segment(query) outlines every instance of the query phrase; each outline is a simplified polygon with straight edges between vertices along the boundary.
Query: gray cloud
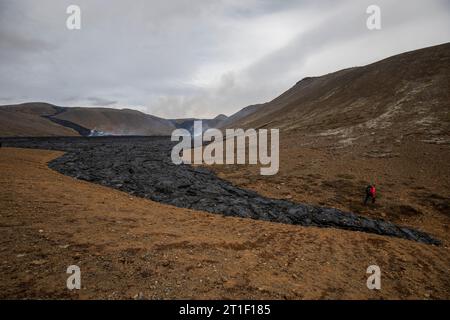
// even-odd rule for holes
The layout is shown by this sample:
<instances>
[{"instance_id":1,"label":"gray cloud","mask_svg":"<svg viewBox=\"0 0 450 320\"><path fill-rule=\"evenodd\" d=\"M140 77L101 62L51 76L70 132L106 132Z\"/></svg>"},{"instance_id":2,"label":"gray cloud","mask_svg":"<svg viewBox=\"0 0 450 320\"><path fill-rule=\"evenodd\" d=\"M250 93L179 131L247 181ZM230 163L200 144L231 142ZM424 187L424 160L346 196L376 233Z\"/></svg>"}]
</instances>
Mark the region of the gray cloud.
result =
<instances>
[{"instance_id":1,"label":"gray cloud","mask_svg":"<svg viewBox=\"0 0 450 320\"><path fill-rule=\"evenodd\" d=\"M128 107L164 117L211 117L221 113L230 114L247 105L266 101L278 95L303 77L323 74L347 67L369 63L385 57L405 51L450 41L450 13L448 0L376 1L382 10L382 31L368 31L365 25L367 6L374 2L365 0L322 1L234 0L173 0L169 1L67 0L0 0L0 95L2 103L13 103L27 101L45 101L62 105ZM82 30L70 31L65 28L66 9L69 4L78 4L82 11Z\"/></svg>"}]
</instances>

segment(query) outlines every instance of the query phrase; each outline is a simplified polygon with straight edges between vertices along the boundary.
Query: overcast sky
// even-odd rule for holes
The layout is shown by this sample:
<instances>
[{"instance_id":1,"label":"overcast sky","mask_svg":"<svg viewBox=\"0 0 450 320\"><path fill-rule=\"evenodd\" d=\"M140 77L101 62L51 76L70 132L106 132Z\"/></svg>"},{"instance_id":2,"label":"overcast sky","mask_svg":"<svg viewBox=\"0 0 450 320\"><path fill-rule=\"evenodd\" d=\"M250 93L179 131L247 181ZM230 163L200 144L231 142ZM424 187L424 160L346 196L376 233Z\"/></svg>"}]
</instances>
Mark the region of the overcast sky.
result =
<instances>
[{"instance_id":1,"label":"overcast sky","mask_svg":"<svg viewBox=\"0 0 450 320\"><path fill-rule=\"evenodd\" d=\"M305 77L320 75L348 67L367 64L395 54L450 41L450 0L341 0L162 0L158 1L140 0L125 1L113 0L0 0L0 105L30 101L43 101L65 106L99 106L119 108L132 108L162 117L213 117L221 113L229 115L248 105L271 100ZM381 7L382 30L371 31L366 28L367 8L372 3ZM81 30L67 30L66 25L66 7L76 3L81 9Z\"/></svg>"}]
</instances>

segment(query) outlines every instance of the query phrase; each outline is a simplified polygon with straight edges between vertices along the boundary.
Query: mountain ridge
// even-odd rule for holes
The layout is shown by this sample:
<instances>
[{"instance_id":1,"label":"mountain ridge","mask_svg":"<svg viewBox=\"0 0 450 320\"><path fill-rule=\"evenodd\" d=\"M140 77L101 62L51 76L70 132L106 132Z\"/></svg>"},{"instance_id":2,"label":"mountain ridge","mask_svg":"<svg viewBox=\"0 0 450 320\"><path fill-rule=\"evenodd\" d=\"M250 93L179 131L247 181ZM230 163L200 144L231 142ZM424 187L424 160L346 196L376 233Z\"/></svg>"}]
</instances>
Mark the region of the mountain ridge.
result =
<instances>
[{"instance_id":1,"label":"mountain ridge","mask_svg":"<svg viewBox=\"0 0 450 320\"><path fill-rule=\"evenodd\" d=\"M307 136L325 145L340 147L351 145L354 141L367 139L369 135L391 135L404 136L414 134L420 135L422 140L438 143L450 144L450 127L448 119L450 112L450 42L392 56L365 66L351 67L320 76L306 77L269 102L247 106L228 117L221 114L212 119L203 119L205 128L279 128L283 133ZM43 102L32 102L0 107L0 136L17 136L78 135L85 130L73 130L76 126L115 135L169 135L175 128L185 128L191 131L193 122L197 118L175 119L165 119L131 109L61 107ZM71 128L59 125L68 121L76 125Z\"/></svg>"},{"instance_id":2,"label":"mountain ridge","mask_svg":"<svg viewBox=\"0 0 450 320\"><path fill-rule=\"evenodd\" d=\"M318 77L308 77L299 81L292 87L271 101L262 104L246 107L230 117L223 127L264 128L278 128L286 134L300 134L320 140L325 140L333 136L341 138L343 143L366 137L368 133L376 135L394 134L401 136L413 134L421 135L423 139L443 143L450 143L450 137L444 133L450 131L448 117L450 110L450 43L399 54L365 66L348 68Z\"/></svg>"}]
</instances>

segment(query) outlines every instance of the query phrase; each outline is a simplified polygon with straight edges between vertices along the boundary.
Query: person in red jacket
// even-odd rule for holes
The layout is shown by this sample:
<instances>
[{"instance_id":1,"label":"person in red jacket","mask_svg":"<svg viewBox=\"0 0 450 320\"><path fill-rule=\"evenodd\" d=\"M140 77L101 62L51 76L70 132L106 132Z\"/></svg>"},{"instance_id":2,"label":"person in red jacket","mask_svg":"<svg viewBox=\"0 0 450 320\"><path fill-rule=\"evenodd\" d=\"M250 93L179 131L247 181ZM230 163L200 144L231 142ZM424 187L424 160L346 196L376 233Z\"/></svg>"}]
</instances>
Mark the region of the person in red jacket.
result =
<instances>
[{"instance_id":1,"label":"person in red jacket","mask_svg":"<svg viewBox=\"0 0 450 320\"><path fill-rule=\"evenodd\" d=\"M364 201L364 205L366 205L368 200L371 198L372 199L372 203L375 203L376 195L376 190L375 185L370 185L366 187L366 195Z\"/></svg>"}]
</instances>

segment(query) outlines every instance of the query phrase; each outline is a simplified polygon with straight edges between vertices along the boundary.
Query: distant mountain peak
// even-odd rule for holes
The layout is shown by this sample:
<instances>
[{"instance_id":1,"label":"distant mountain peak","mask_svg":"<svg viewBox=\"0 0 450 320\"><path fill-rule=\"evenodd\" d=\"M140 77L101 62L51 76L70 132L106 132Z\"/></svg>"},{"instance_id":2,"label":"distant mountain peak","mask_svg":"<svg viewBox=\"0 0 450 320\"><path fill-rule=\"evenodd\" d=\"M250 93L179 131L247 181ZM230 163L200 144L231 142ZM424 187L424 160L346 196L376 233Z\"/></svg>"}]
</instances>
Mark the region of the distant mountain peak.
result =
<instances>
[{"instance_id":1,"label":"distant mountain peak","mask_svg":"<svg viewBox=\"0 0 450 320\"><path fill-rule=\"evenodd\" d=\"M219 121L226 120L228 117L227 116L223 114L221 114L217 115L214 119L215 120L221 120Z\"/></svg>"}]
</instances>

